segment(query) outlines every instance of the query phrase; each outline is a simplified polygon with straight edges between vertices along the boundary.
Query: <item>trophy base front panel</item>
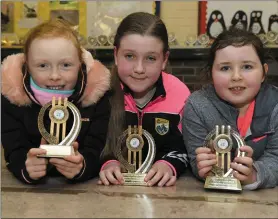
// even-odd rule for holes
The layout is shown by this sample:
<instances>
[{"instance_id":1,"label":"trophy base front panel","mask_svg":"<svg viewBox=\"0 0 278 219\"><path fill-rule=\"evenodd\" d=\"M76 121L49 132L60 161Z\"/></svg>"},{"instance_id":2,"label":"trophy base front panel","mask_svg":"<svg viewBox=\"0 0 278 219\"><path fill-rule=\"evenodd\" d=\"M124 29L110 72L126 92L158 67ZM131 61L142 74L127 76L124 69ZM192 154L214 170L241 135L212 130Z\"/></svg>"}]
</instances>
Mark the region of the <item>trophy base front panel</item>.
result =
<instances>
[{"instance_id":1,"label":"trophy base front panel","mask_svg":"<svg viewBox=\"0 0 278 219\"><path fill-rule=\"evenodd\" d=\"M74 150L72 146L60 145L40 145L41 150L42 149L45 149L47 153L43 155L38 155L38 157L49 157L62 158L66 156L72 155L74 154Z\"/></svg>"},{"instance_id":2,"label":"trophy base front panel","mask_svg":"<svg viewBox=\"0 0 278 219\"><path fill-rule=\"evenodd\" d=\"M147 174L133 173L123 173L124 181L124 185L129 186L147 186L147 184L144 180L144 179L146 175Z\"/></svg>"},{"instance_id":3,"label":"trophy base front panel","mask_svg":"<svg viewBox=\"0 0 278 219\"><path fill-rule=\"evenodd\" d=\"M206 179L204 187L206 189L226 190L237 191L242 191L242 189L240 181L238 179L231 177L224 177L212 176L208 176Z\"/></svg>"}]
</instances>

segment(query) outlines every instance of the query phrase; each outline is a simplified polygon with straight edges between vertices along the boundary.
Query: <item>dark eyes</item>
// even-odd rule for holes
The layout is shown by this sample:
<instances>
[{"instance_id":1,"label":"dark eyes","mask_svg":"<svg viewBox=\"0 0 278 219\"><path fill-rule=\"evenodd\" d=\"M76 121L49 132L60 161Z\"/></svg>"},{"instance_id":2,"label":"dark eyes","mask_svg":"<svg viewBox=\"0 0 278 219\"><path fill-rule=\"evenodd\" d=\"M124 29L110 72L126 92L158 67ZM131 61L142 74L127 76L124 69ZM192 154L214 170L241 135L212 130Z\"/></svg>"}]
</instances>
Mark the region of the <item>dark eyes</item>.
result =
<instances>
[{"instance_id":1,"label":"dark eyes","mask_svg":"<svg viewBox=\"0 0 278 219\"><path fill-rule=\"evenodd\" d=\"M136 55L130 54L126 54L125 57L126 58L130 60L137 58L134 56ZM147 56L146 59L148 61L156 61L156 58L153 56Z\"/></svg>"},{"instance_id":2,"label":"dark eyes","mask_svg":"<svg viewBox=\"0 0 278 219\"><path fill-rule=\"evenodd\" d=\"M231 68L228 66L224 66L219 69L222 71L227 71Z\"/></svg>"},{"instance_id":3,"label":"dark eyes","mask_svg":"<svg viewBox=\"0 0 278 219\"><path fill-rule=\"evenodd\" d=\"M244 64L243 69L248 70L252 69L253 67L250 65L245 65Z\"/></svg>"},{"instance_id":4,"label":"dark eyes","mask_svg":"<svg viewBox=\"0 0 278 219\"><path fill-rule=\"evenodd\" d=\"M127 54L124 56L128 59L133 59L134 57L135 56L131 54Z\"/></svg>"},{"instance_id":5,"label":"dark eyes","mask_svg":"<svg viewBox=\"0 0 278 219\"><path fill-rule=\"evenodd\" d=\"M147 60L151 61L155 61L156 59L156 58L152 56L148 56L147 59Z\"/></svg>"},{"instance_id":6,"label":"dark eyes","mask_svg":"<svg viewBox=\"0 0 278 219\"><path fill-rule=\"evenodd\" d=\"M70 63L62 63L59 65L63 68L68 68L72 66L72 64ZM49 66L49 64L43 63L42 63L38 65L38 67L44 69L44 68L48 68Z\"/></svg>"},{"instance_id":7,"label":"dark eyes","mask_svg":"<svg viewBox=\"0 0 278 219\"><path fill-rule=\"evenodd\" d=\"M41 68L43 68L47 67L47 64L43 63L44 64L39 64L40 69Z\"/></svg>"},{"instance_id":8,"label":"dark eyes","mask_svg":"<svg viewBox=\"0 0 278 219\"><path fill-rule=\"evenodd\" d=\"M64 63L63 66L64 67L66 68L72 66L70 63Z\"/></svg>"},{"instance_id":9,"label":"dark eyes","mask_svg":"<svg viewBox=\"0 0 278 219\"><path fill-rule=\"evenodd\" d=\"M243 70L249 70L253 69L253 66L248 64L244 65L242 67ZM227 71L231 69L232 68L228 66L224 66L219 69L222 71Z\"/></svg>"}]
</instances>

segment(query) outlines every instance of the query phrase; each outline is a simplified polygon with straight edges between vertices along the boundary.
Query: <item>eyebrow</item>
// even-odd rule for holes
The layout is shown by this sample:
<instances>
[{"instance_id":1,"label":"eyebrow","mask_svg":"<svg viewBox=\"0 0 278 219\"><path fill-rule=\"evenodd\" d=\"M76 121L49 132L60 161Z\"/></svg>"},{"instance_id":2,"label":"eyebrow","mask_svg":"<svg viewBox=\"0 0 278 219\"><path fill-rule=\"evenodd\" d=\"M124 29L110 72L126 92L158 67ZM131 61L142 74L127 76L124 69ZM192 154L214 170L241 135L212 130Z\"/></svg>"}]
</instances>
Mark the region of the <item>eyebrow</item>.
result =
<instances>
[{"instance_id":1,"label":"eyebrow","mask_svg":"<svg viewBox=\"0 0 278 219\"><path fill-rule=\"evenodd\" d=\"M123 52L131 52L136 53L136 51L128 49L123 49ZM146 53L149 54L154 54L159 55L159 53L158 52L150 51Z\"/></svg>"},{"instance_id":2,"label":"eyebrow","mask_svg":"<svg viewBox=\"0 0 278 219\"><path fill-rule=\"evenodd\" d=\"M249 60L245 60L241 63L249 63L256 64L256 62ZM228 65L232 63L230 62L222 62L218 63L218 65Z\"/></svg>"}]
</instances>

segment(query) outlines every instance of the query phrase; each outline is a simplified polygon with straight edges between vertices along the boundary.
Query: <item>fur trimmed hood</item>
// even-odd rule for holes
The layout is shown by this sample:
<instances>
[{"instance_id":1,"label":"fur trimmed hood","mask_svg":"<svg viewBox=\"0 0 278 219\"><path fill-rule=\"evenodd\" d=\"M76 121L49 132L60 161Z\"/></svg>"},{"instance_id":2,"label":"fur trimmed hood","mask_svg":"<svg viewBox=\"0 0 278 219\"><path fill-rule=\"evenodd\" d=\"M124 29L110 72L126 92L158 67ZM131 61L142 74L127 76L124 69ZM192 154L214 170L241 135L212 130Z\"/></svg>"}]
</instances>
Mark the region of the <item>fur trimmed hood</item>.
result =
<instances>
[{"instance_id":1,"label":"fur trimmed hood","mask_svg":"<svg viewBox=\"0 0 278 219\"><path fill-rule=\"evenodd\" d=\"M6 58L2 63L1 69L2 81L2 88L1 92L11 103L16 105L21 106L31 105L32 102L25 90L23 83L23 77L22 68L25 62L25 58L23 53L18 53L20 54L11 55ZM87 83L83 94L79 101L80 101L83 107L86 107L92 104L97 103L100 98L110 89L111 78L110 72L103 64L96 60L94 60L90 52L83 50L83 60L86 65L87 73Z\"/></svg>"}]
</instances>

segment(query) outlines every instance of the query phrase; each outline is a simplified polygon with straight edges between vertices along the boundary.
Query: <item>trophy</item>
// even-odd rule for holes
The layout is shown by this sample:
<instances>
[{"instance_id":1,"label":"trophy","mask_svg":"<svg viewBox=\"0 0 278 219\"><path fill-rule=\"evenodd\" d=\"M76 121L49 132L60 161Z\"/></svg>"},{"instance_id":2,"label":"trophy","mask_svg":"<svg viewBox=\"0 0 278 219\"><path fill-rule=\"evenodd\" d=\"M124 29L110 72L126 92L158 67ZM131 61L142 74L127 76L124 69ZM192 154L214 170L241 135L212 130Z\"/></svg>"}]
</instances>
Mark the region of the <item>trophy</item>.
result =
<instances>
[{"instance_id":1,"label":"trophy","mask_svg":"<svg viewBox=\"0 0 278 219\"><path fill-rule=\"evenodd\" d=\"M197 40L200 45L204 47L207 47L210 41L210 39L208 35L206 34L202 34L198 36Z\"/></svg>"},{"instance_id":2,"label":"trophy","mask_svg":"<svg viewBox=\"0 0 278 219\"><path fill-rule=\"evenodd\" d=\"M267 44L268 40L267 41L267 36L264 34L259 34L258 37L259 37L261 41L264 45Z\"/></svg>"},{"instance_id":3,"label":"trophy","mask_svg":"<svg viewBox=\"0 0 278 219\"><path fill-rule=\"evenodd\" d=\"M211 172L207 177L205 183L204 188L209 189L229 190L238 191L242 191L241 185L239 180L233 177L233 170L230 166L231 161L236 157L245 156L245 153L238 150L245 144L243 140L238 133L231 128L231 126L227 126L221 125L221 131L218 125L214 130L210 132L206 138L204 143L204 147L207 147L211 149L214 154L215 152L217 163L212 168ZM234 145L233 141L236 143Z\"/></svg>"},{"instance_id":4,"label":"trophy","mask_svg":"<svg viewBox=\"0 0 278 219\"><path fill-rule=\"evenodd\" d=\"M88 38L88 42L90 46L95 47L99 44L98 43L96 37L90 36Z\"/></svg>"},{"instance_id":5,"label":"trophy","mask_svg":"<svg viewBox=\"0 0 278 219\"><path fill-rule=\"evenodd\" d=\"M174 46L178 45L178 43L176 38L175 33L171 32L168 34L168 42L170 46Z\"/></svg>"},{"instance_id":6,"label":"trophy","mask_svg":"<svg viewBox=\"0 0 278 219\"><path fill-rule=\"evenodd\" d=\"M193 47L197 41L197 36L193 35L189 34L191 35L186 36L185 45L189 47Z\"/></svg>"},{"instance_id":7,"label":"trophy","mask_svg":"<svg viewBox=\"0 0 278 219\"><path fill-rule=\"evenodd\" d=\"M273 31L269 31L266 35L267 40L270 45L275 45L275 42L278 38L278 33L277 33Z\"/></svg>"},{"instance_id":8,"label":"trophy","mask_svg":"<svg viewBox=\"0 0 278 219\"><path fill-rule=\"evenodd\" d=\"M110 36L109 34L108 41L109 45L112 46L114 45L115 34L111 34Z\"/></svg>"},{"instance_id":9,"label":"trophy","mask_svg":"<svg viewBox=\"0 0 278 219\"><path fill-rule=\"evenodd\" d=\"M100 35L97 37L97 41L100 47L101 46L105 46L106 45L108 41L108 37L105 35Z\"/></svg>"},{"instance_id":10,"label":"trophy","mask_svg":"<svg viewBox=\"0 0 278 219\"><path fill-rule=\"evenodd\" d=\"M53 97L51 102L44 105L41 109L38 116L38 128L42 136L49 144L44 145L40 145L40 148L47 150L45 155L39 155L39 157L56 157L61 158L65 156L72 155L74 154L74 150L72 144L77 138L81 128L81 118L80 113L78 109L75 105L70 102L68 102L67 98L63 99L60 96L57 101L55 97ZM50 132L47 131L44 124L44 118L46 111L51 105L51 109L49 111L49 117L51 121L50 126ZM68 108L72 112L73 122L71 129L66 136L66 124L70 114Z\"/></svg>"},{"instance_id":11,"label":"trophy","mask_svg":"<svg viewBox=\"0 0 278 219\"><path fill-rule=\"evenodd\" d=\"M143 129L142 130L142 126L133 126L135 127L128 126L128 129L124 131L122 135L118 138L117 145L114 152L115 155L121 164L125 172L123 173L124 181L124 185L131 186L145 186L148 184L144 180L147 173L150 169L152 165L155 158L156 151L155 144L154 140L150 133ZM145 160L142 159L142 150L144 145L144 141L143 136L147 139L148 143L148 150Z\"/></svg>"}]
</instances>

